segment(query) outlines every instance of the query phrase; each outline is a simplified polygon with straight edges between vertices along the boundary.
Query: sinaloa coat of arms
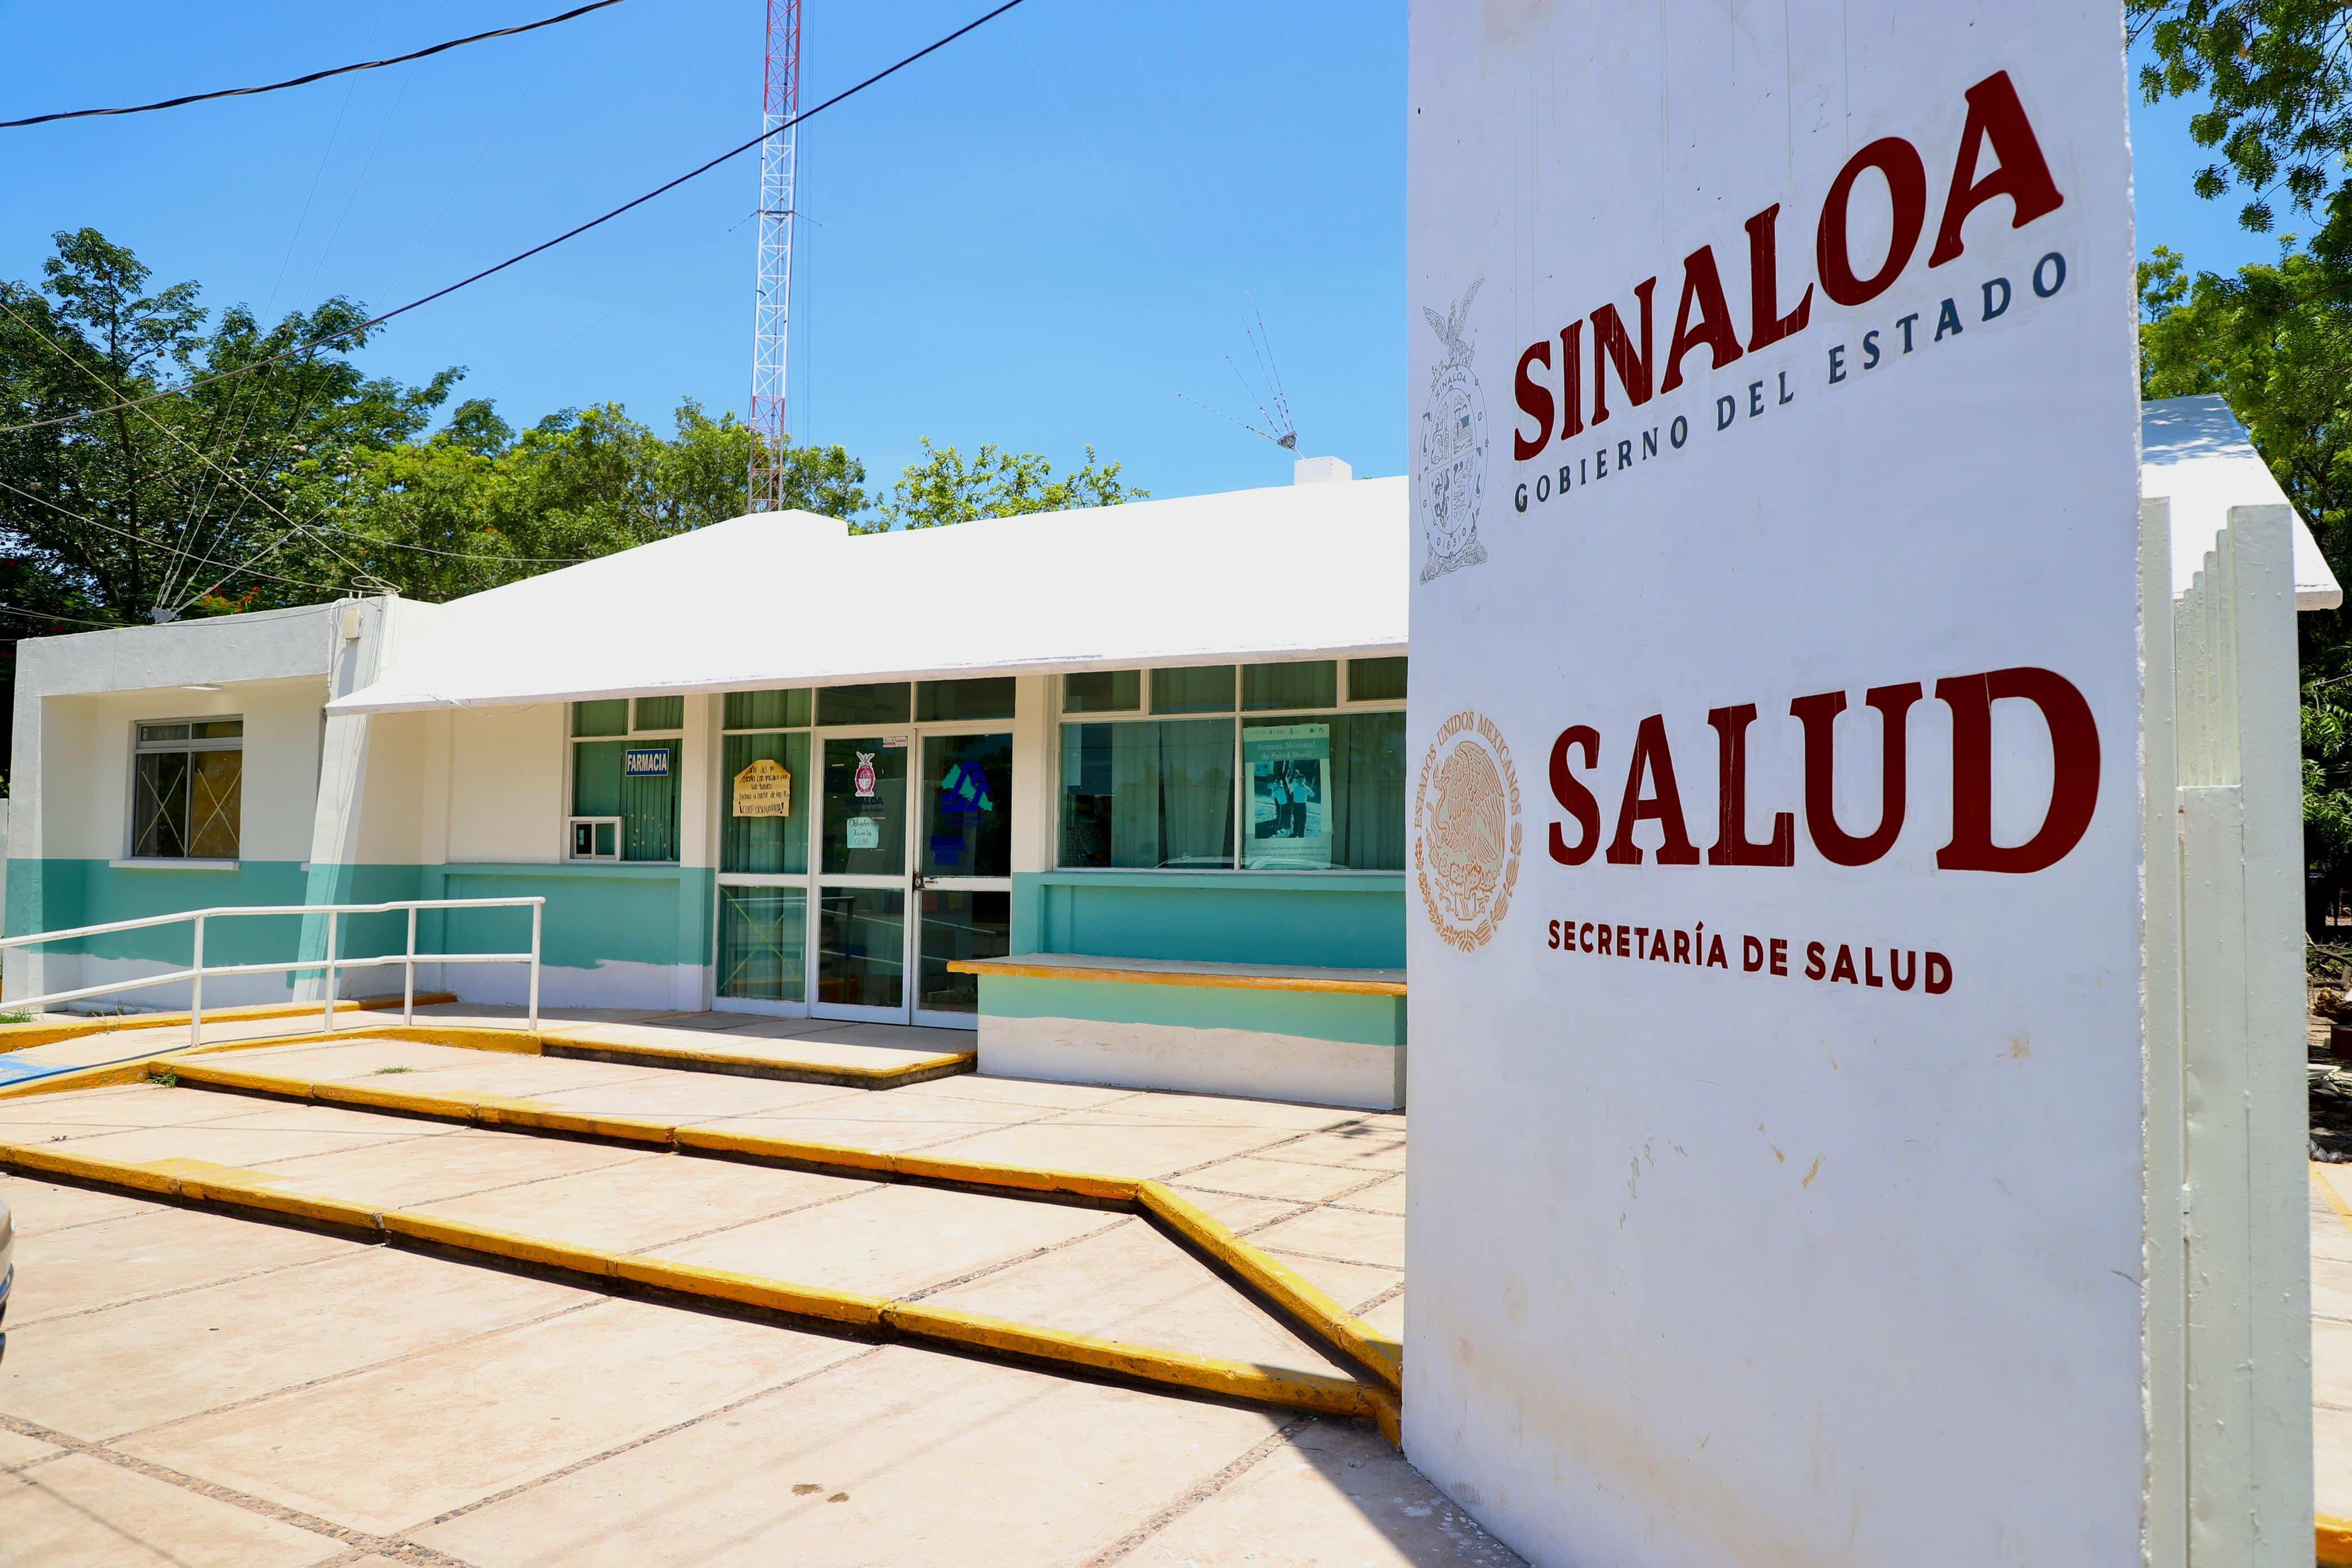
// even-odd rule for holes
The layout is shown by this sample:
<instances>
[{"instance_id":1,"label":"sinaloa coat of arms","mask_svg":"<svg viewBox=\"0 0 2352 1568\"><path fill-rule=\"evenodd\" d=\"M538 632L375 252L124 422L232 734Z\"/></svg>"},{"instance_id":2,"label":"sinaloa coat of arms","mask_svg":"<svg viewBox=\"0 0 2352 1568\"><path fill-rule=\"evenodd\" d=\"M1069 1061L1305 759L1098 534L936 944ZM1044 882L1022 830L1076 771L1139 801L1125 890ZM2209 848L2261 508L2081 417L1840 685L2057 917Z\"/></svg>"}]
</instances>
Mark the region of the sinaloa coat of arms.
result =
<instances>
[{"instance_id":1,"label":"sinaloa coat of arms","mask_svg":"<svg viewBox=\"0 0 2352 1568\"><path fill-rule=\"evenodd\" d=\"M1424 306L1423 314L1446 350L1445 358L1433 369L1428 400L1423 415L1416 494L1416 512L1429 549L1420 578L1423 582L1487 559L1475 531L1486 468L1487 442L1484 398L1473 367L1474 351L1465 336L1468 313L1484 280L1475 280L1445 316Z\"/></svg>"},{"instance_id":2,"label":"sinaloa coat of arms","mask_svg":"<svg viewBox=\"0 0 2352 1568\"><path fill-rule=\"evenodd\" d=\"M1418 779L1412 816L1414 867L1425 913L1441 937L1466 953L1485 944L1508 912L1518 873L1522 837L1519 789L1508 747L1492 720L1466 709L1446 718L1431 745Z\"/></svg>"}]
</instances>

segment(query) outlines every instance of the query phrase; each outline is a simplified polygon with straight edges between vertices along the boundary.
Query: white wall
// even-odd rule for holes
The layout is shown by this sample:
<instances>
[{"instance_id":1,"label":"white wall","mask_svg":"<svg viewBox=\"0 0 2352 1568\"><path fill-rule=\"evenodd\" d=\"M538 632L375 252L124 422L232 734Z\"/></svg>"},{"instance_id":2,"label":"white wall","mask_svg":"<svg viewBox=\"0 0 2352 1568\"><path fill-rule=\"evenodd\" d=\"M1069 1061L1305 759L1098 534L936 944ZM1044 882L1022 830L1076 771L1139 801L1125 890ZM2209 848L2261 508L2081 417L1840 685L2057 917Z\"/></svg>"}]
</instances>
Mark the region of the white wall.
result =
<instances>
[{"instance_id":1,"label":"white wall","mask_svg":"<svg viewBox=\"0 0 2352 1568\"><path fill-rule=\"evenodd\" d=\"M447 800L447 860L451 862L533 863L556 862L562 857L566 801L563 794L568 708L559 702L513 708L458 711L448 716L450 751Z\"/></svg>"}]
</instances>

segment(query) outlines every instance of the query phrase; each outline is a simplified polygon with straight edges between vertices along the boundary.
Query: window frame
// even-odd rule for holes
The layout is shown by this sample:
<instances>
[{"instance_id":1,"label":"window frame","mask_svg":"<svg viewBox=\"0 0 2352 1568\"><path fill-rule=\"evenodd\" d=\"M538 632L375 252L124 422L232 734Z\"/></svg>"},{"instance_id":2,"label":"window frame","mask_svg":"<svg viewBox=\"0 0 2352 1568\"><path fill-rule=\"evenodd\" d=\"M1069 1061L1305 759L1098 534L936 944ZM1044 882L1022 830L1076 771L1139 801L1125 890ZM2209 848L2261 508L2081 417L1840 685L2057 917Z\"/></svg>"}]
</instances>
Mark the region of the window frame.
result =
<instances>
[{"instance_id":1,"label":"window frame","mask_svg":"<svg viewBox=\"0 0 2352 1568\"><path fill-rule=\"evenodd\" d=\"M1136 665L1139 679L1139 706L1132 710L1067 710L1064 705L1065 689L1059 675L1054 680L1048 749L1053 760L1052 818L1048 826L1055 873L1117 872L1120 874L1281 876L1399 876L1404 873L1345 867L1301 868L1249 867L1243 835L1247 820L1248 779L1244 768L1245 728L1327 716L1406 711L1405 698L1355 699L1349 684L1349 655L1337 654L1325 658L1214 662L1234 669L1234 707L1220 713L1181 711L1163 713L1153 707L1151 674L1158 669L1202 667L1195 665ZM1070 864L1064 860L1064 812L1066 802L1062 777L1063 729L1069 724L1150 723L1230 718L1234 726L1231 778L1232 865L1222 868L1100 867ZM1332 706L1258 710L1243 708L1246 670L1252 664L1335 664L1336 702ZM1360 657L1410 657L1409 653L1357 655Z\"/></svg>"},{"instance_id":2,"label":"window frame","mask_svg":"<svg viewBox=\"0 0 2352 1568\"><path fill-rule=\"evenodd\" d=\"M585 702L616 699L569 699L563 705L563 758L560 800L562 826L559 841L559 863L572 866L623 866L677 867L685 863L683 794L687 755L687 716L682 712L678 727L640 730L635 727L637 694L619 699L627 703L631 727L618 735L582 736L575 733L576 709ZM616 837L614 857L575 857L572 852L572 827L576 821L609 820L607 814L576 812L577 751L582 745L620 743L625 747L641 739L667 742L673 746L673 767L677 781L675 808L677 818L671 833L678 847L678 855L664 861L633 861L626 859L625 827Z\"/></svg>"},{"instance_id":3,"label":"window frame","mask_svg":"<svg viewBox=\"0 0 2352 1568\"><path fill-rule=\"evenodd\" d=\"M804 857L807 863L803 871L772 873L733 872L723 870L725 825L732 780L724 765L726 739L738 735L808 735L810 760L803 770L813 775L822 770L817 758L815 687L793 688L759 688L755 690L807 690L810 694L808 719L802 723L770 726L730 727L726 721L726 699L733 691L717 693L717 765L713 767L715 790L712 808L714 846L711 858L714 879L722 883L770 887L810 887L816 873L817 846L812 841L807 844ZM808 778L794 781L794 789L805 812L814 813L815 782Z\"/></svg>"},{"instance_id":4,"label":"window frame","mask_svg":"<svg viewBox=\"0 0 2352 1568\"><path fill-rule=\"evenodd\" d=\"M133 719L129 727L121 864L166 867L236 868L243 859L243 755L246 749L246 715L236 713ZM239 754L238 817L235 826L237 853L229 856L139 854L139 761L144 755L185 755L232 750ZM236 723L240 731L235 738L188 737L175 740L150 742L142 738L143 730L157 727L209 725ZM193 791L194 769L191 765L187 788Z\"/></svg>"}]
</instances>

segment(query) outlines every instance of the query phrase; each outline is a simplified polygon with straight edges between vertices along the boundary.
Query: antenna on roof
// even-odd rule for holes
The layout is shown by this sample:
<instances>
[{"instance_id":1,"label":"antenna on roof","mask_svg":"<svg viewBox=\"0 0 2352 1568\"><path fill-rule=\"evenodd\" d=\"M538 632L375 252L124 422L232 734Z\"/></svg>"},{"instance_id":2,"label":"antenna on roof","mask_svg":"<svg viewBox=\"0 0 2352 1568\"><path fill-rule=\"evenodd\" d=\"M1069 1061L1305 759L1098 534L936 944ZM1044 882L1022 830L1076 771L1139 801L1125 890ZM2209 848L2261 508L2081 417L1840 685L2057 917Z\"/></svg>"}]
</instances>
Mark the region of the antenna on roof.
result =
<instances>
[{"instance_id":1,"label":"antenna on roof","mask_svg":"<svg viewBox=\"0 0 2352 1568\"><path fill-rule=\"evenodd\" d=\"M1265 427L1242 420L1180 391L1177 395L1292 453L1297 453L1299 438L1290 405L1280 379L1270 340L1253 294L1244 291L1251 304L1253 319L1244 323L1244 331L1251 348L1259 380L1254 383L1229 353L1225 358L1246 395L1255 405Z\"/></svg>"}]
</instances>

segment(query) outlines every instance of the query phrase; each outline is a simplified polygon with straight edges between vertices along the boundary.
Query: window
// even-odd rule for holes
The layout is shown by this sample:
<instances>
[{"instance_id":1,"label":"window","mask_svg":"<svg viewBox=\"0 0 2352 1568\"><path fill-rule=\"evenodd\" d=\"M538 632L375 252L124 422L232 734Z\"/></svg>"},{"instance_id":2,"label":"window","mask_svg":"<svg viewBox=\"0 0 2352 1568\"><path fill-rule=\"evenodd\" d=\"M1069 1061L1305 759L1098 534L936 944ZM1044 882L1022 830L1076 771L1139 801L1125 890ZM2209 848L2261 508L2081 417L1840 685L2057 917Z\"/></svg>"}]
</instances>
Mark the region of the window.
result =
<instances>
[{"instance_id":1,"label":"window","mask_svg":"<svg viewBox=\"0 0 2352 1568\"><path fill-rule=\"evenodd\" d=\"M1067 867L1229 868L1233 865L1233 774L1234 724L1231 718L1066 724L1062 727L1062 863Z\"/></svg>"},{"instance_id":2,"label":"window","mask_svg":"<svg viewBox=\"0 0 2352 1568\"><path fill-rule=\"evenodd\" d=\"M1064 676L1061 739L1059 864L1074 868L1402 871L1405 864L1405 658L1288 662ZM1233 715L1237 707L1246 717L1163 717L1179 714Z\"/></svg>"},{"instance_id":3,"label":"window","mask_svg":"<svg viewBox=\"0 0 2352 1568\"><path fill-rule=\"evenodd\" d=\"M905 724L909 721L911 686L908 682L824 687L817 694L817 723L824 726Z\"/></svg>"},{"instance_id":4,"label":"window","mask_svg":"<svg viewBox=\"0 0 2352 1568\"><path fill-rule=\"evenodd\" d=\"M733 692L725 698L720 785L720 872L757 875L800 874L808 870L809 738L810 691Z\"/></svg>"},{"instance_id":5,"label":"window","mask_svg":"<svg viewBox=\"0 0 2352 1568\"><path fill-rule=\"evenodd\" d=\"M1010 676L919 683L917 701L917 718L923 722L1008 719L1013 716L1015 702L1015 680Z\"/></svg>"},{"instance_id":6,"label":"window","mask_svg":"<svg viewBox=\"0 0 2352 1568\"><path fill-rule=\"evenodd\" d=\"M1407 657L1373 658L1347 661L1348 700L1351 703L1404 701L1407 695Z\"/></svg>"},{"instance_id":7,"label":"window","mask_svg":"<svg viewBox=\"0 0 2352 1568\"><path fill-rule=\"evenodd\" d=\"M1069 713L1138 712L1141 705L1141 672L1134 670L1070 674L1064 677L1063 709Z\"/></svg>"},{"instance_id":8,"label":"window","mask_svg":"<svg viewBox=\"0 0 2352 1568\"><path fill-rule=\"evenodd\" d=\"M1234 710L1235 665L1156 670L1151 672L1150 685L1152 711L1157 714L1229 713Z\"/></svg>"},{"instance_id":9,"label":"window","mask_svg":"<svg viewBox=\"0 0 2352 1568\"><path fill-rule=\"evenodd\" d=\"M685 699L673 696L573 703L570 854L574 859L674 862L679 858L678 791Z\"/></svg>"},{"instance_id":10,"label":"window","mask_svg":"<svg viewBox=\"0 0 2352 1568\"><path fill-rule=\"evenodd\" d=\"M136 725L131 856L142 859L236 860L239 857L243 725L240 717L146 723Z\"/></svg>"}]
</instances>

